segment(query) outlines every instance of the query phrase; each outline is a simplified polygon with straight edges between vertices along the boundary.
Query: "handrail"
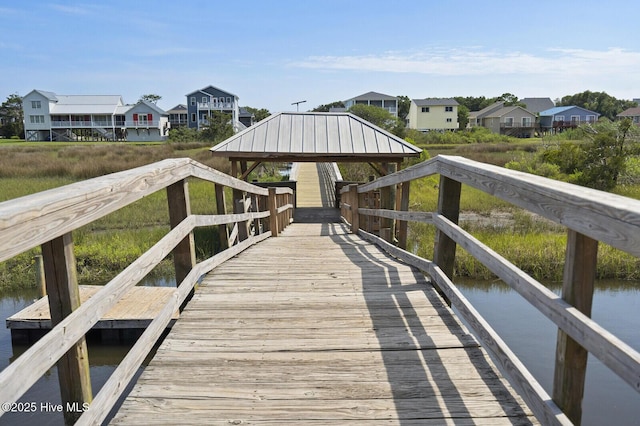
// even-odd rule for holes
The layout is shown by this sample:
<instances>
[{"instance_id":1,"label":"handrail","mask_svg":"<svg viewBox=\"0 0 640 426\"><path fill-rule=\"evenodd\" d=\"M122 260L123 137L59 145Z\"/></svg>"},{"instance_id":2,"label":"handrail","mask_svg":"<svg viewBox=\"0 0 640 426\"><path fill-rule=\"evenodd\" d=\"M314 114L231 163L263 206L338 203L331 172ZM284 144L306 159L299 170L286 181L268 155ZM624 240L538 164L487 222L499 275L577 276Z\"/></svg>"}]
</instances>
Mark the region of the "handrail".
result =
<instances>
[{"instance_id":1,"label":"handrail","mask_svg":"<svg viewBox=\"0 0 640 426\"><path fill-rule=\"evenodd\" d=\"M594 252L598 240L636 256L640 256L640 201L574 185L453 156L438 156L424 162L366 184L346 186L341 192L343 218L354 231L380 245L391 254L425 271L473 329L485 347L496 355L497 361L538 418L546 424L580 423L580 400L584 389L584 371L578 372L576 377L565 371L564 366L584 356L585 362L587 350L640 393L640 354L632 348L589 318L592 289L582 276L586 290L574 307L568 295L558 296L458 226L460 187L463 183L542 216L566 227L569 234L565 272L565 287L570 288L583 271L575 272L576 268L591 269L595 262L581 261L582 252L576 251L575 236L584 235L583 252ZM559 344L557 352L553 401L544 391L522 364L500 339L495 332L464 299L451 281L456 245L460 245L558 326L559 338L566 335L584 348L570 353ZM359 228L367 216L383 217L403 223L414 221L432 223L437 231L433 262L422 259L378 237ZM441 176L438 212L409 212L407 203L402 210L376 209L365 205L364 195L392 186L399 186L403 191L403 198L408 199L409 183L413 180L437 174ZM575 388L565 383L576 381ZM583 309L586 298L589 309Z\"/></svg>"},{"instance_id":2,"label":"handrail","mask_svg":"<svg viewBox=\"0 0 640 426\"><path fill-rule=\"evenodd\" d=\"M178 264L176 274L179 286L169 301L147 329L103 387L89 407L78 419L76 413L65 413L65 421L86 424L100 423L107 415L171 319L171 314L182 305L200 277L221 263L252 245L277 234L289 224L293 207L293 191L289 188L262 188L234 178L190 159L169 159L145 166L96 178L0 203L0 262L35 247L60 238L85 225L166 187L168 191L185 190L180 198L188 201L186 186L178 187L174 186L188 178L197 178L214 183L217 188L229 187L237 191L270 199L257 204L264 206L273 203L275 210L250 211L245 213L225 214L224 206L218 205L219 215L191 215L189 206L181 206L187 213L166 235L89 299L67 314L44 336L0 373L0 401L11 403L17 401L45 372L79 345L84 345L84 336L119 299L142 279L169 254L177 250L197 227L232 224L267 219L260 228L264 228L265 232L252 236L200 263L191 262L183 276L178 277ZM63 257L68 269L75 269L75 262ZM170 208L180 209L179 203L172 204L170 199ZM192 246L186 256L195 258ZM66 401L62 403L73 402L87 403L90 401ZM77 286L77 282L70 282L70 286ZM83 366L78 363L77 369L82 370Z\"/></svg>"}]
</instances>

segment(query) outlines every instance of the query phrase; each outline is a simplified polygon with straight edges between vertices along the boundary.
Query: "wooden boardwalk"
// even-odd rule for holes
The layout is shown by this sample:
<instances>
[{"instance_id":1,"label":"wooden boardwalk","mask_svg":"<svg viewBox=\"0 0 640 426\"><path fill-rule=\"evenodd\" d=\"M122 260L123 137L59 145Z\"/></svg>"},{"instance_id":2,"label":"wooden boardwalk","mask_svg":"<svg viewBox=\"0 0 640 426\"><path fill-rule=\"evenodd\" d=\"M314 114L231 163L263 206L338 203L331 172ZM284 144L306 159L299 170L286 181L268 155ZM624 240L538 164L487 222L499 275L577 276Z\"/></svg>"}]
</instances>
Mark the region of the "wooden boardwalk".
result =
<instances>
[{"instance_id":1,"label":"wooden boardwalk","mask_svg":"<svg viewBox=\"0 0 640 426\"><path fill-rule=\"evenodd\" d=\"M320 165L316 163L299 163L299 167L297 179L297 189L296 193L297 199L297 207L302 208L325 207L323 208L333 207L333 206L327 191L331 191L333 187L333 183L326 181L319 170Z\"/></svg>"},{"instance_id":2,"label":"wooden boardwalk","mask_svg":"<svg viewBox=\"0 0 640 426\"><path fill-rule=\"evenodd\" d=\"M536 419L496 371L488 357L419 272L390 258L375 246L347 232L343 224L292 224L281 234L251 248L214 270L203 282L111 423L118 424L304 424L325 425L374 423L404 425L433 424L529 424Z\"/></svg>"}]
</instances>

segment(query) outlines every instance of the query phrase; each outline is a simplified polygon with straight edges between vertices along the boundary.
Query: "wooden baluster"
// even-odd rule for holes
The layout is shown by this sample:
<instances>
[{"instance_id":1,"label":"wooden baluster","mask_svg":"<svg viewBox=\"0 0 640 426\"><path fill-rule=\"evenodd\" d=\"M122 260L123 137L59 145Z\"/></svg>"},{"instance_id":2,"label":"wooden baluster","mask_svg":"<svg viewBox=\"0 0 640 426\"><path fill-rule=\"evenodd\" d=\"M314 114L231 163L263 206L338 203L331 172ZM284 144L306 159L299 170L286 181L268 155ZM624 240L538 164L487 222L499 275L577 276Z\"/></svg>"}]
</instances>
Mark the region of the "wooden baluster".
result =
<instances>
[{"instance_id":1,"label":"wooden baluster","mask_svg":"<svg viewBox=\"0 0 640 426\"><path fill-rule=\"evenodd\" d=\"M52 327L58 324L67 316L80 306L81 302L77 280L76 265L71 232L41 245ZM92 395L88 355L85 338L83 337L57 362L61 399L64 409L65 424L73 424L82 413L83 404L92 402ZM66 410L74 406L75 410Z\"/></svg>"},{"instance_id":2,"label":"wooden baluster","mask_svg":"<svg viewBox=\"0 0 640 426\"><path fill-rule=\"evenodd\" d=\"M453 222L457 224L459 219L461 187L461 183L445 176L441 176L440 181L438 205L437 212ZM456 243L438 228L435 235L434 258L434 262L449 278L453 277L455 261ZM441 295L450 303L444 294Z\"/></svg>"},{"instance_id":3,"label":"wooden baluster","mask_svg":"<svg viewBox=\"0 0 640 426\"><path fill-rule=\"evenodd\" d=\"M358 212L359 204L359 195L357 191L358 185L356 184L350 184L349 187L349 202L351 206L351 223L352 233L357 234L360 228L360 217Z\"/></svg>"},{"instance_id":4,"label":"wooden baluster","mask_svg":"<svg viewBox=\"0 0 640 426\"><path fill-rule=\"evenodd\" d=\"M579 425L581 421L582 411L581 407L584 391L588 352L580 345L560 329L557 336L556 361L554 375L553 399L575 425ZM587 316L591 316L592 305L596 273L598 242L573 230L568 230L562 293L562 298Z\"/></svg>"},{"instance_id":5,"label":"wooden baluster","mask_svg":"<svg viewBox=\"0 0 640 426\"><path fill-rule=\"evenodd\" d=\"M226 215L226 199L224 190L224 186L219 184L215 184L216 203L217 209L217 214L222 215ZM229 230L226 224L221 224L223 225L218 225L219 238L220 242L220 250L223 251L229 247Z\"/></svg>"},{"instance_id":6,"label":"wooden baluster","mask_svg":"<svg viewBox=\"0 0 640 426\"><path fill-rule=\"evenodd\" d=\"M409 197L410 181L406 181L401 184L401 193L399 202L399 206L398 210L403 211L409 211ZM406 250L407 245L408 229L408 221L398 221L398 246L401 248Z\"/></svg>"},{"instance_id":7,"label":"wooden baluster","mask_svg":"<svg viewBox=\"0 0 640 426\"><path fill-rule=\"evenodd\" d=\"M182 180L167 187L167 194L169 210L170 226L172 230L191 214L188 188L188 184L186 180ZM173 249L173 256L177 286L181 283L196 264L193 232L191 232Z\"/></svg>"},{"instance_id":8,"label":"wooden baluster","mask_svg":"<svg viewBox=\"0 0 640 426\"><path fill-rule=\"evenodd\" d=\"M269 227L271 231L273 237L277 237L279 232L278 224L277 205L277 196L275 187L269 187L268 189L269 193L268 198L268 205L270 214L269 221Z\"/></svg>"}]
</instances>

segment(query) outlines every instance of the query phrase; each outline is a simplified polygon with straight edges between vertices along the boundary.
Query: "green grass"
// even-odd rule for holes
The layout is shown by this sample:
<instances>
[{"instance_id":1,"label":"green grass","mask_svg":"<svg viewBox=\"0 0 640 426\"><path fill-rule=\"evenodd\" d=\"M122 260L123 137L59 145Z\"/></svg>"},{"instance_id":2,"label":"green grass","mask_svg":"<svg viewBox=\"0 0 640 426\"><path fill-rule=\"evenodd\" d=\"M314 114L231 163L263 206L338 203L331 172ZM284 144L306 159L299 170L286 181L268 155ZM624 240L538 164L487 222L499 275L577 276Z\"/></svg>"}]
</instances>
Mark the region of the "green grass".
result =
<instances>
[{"instance_id":1,"label":"green grass","mask_svg":"<svg viewBox=\"0 0 640 426\"><path fill-rule=\"evenodd\" d=\"M112 172L126 169L172 157L189 157L222 171L230 172L227 160L212 158L206 145L198 143L166 144L93 143L89 144L30 143L1 140L0 145L0 202ZM105 282L119 272L165 235L169 227L166 191L159 191L74 232L80 283ZM473 235L521 268L539 279L556 281L561 279L567 232L563 228L537 220L509 204L483 192L463 185L461 197L461 211L491 218L497 213L509 213L513 219L508 226L477 226L470 223L463 224ZM499 164L510 156L527 155L542 141L527 139L507 143L467 145L453 144L428 145L431 157L439 153L464 156L481 161L486 157L493 164ZM605 245L600 245L598 271L599 277L639 279L640 264L636 258ZM0 287L20 287L35 285L33 259L39 247L0 264ZM416 211L436 211L439 181L436 176L413 181L411 185L410 209ZM189 185L192 214L214 214L216 209L214 184L191 178ZM433 259L434 227L422 224L409 224L409 249L424 257ZM482 278L492 277L491 273L463 250L458 247L455 274ZM216 227L195 230L198 258L205 258L214 253L219 245ZM619 185L614 192L640 200L640 185L631 174L624 185ZM168 258L153 272L159 275L171 274L171 262ZM365 164L354 165L359 176L366 178L371 172ZM226 190L227 212L231 207L231 190Z\"/></svg>"}]
</instances>

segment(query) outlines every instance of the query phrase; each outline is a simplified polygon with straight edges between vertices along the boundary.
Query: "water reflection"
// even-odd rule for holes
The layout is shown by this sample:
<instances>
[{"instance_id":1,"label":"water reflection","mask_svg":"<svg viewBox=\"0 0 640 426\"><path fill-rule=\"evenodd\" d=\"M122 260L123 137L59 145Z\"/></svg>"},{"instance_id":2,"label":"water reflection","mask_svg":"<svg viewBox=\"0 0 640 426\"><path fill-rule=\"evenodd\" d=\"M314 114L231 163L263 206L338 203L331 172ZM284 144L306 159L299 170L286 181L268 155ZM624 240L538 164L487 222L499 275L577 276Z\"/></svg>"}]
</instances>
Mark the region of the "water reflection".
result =
<instances>
[{"instance_id":1,"label":"water reflection","mask_svg":"<svg viewBox=\"0 0 640 426\"><path fill-rule=\"evenodd\" d=\"M467 298L516 354L549 394L552 394L553 375L557 327L502 281L482 281L457 278L456 284ZM586 426L607 424L624 425L635 425L640 417L640 407L638 403L638 395L632 388L613 373L597 359L590 355L588 362L582 424ZM640 281L627 281L606 280L596 283L593 302L592 318L602 326L636 350L640 350ZM561 283L544 283L548 288L557 294L561 292Z\"/></svg>"},{"instance_id":2,"label":"water reflection","mask_svg":"<svg viewBox=\"0 0 640 426\"><path fill-rule=\"evenodd\" d=\"M55 406L61 403L58 380L57 369L54 365L20 398L19 402L36 402L36 410L32 413L7 413L0 417L0 425L34 424L45 425L59 425L64 423L62 413L41 410L41 403L49 403ZM134 341L125 342L120 344L104 344L98 339L88 338L88 348L92 388L94 395L100 390L120 362L129 351ZM39 288L27 288L15 290L7 290L0 292L0 317L3 321L31 304L40 297ZM5 368L28 349L30 345L12 345L10 330L3 324L0 328L0 371ZM140 284L151 286L175 286L175 279L171 277L164 278L147 278ZM142 372L143 368L139 368L138 375Z\"/></svg>"}]
</instances>

